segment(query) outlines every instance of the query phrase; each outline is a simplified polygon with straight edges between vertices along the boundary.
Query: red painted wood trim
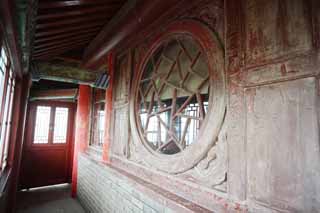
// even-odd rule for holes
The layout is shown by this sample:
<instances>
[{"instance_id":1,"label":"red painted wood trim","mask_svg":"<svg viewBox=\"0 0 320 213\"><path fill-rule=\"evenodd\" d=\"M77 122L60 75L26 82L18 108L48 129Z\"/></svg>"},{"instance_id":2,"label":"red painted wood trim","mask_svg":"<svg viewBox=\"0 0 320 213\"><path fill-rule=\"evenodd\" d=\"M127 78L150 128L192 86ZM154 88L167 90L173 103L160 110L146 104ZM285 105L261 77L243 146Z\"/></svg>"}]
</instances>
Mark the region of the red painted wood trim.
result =
<instances>
[{"instance_id":1,"label":"red painted wood trim","mask_svg":"<svg viewBox=\"0 0 320 213\"><path fill-rule=\"evenodd\" d=\"M19 121L17 125L17 137L15 143L15 148L16 149L12 150L14 154L13 159L12 170L11 183L9 191L8 204L8 209L7 209L9 213L14 212L15 208L14 209L16 202L16 194L18 186L19 175L21 163L22 155L23 144L24 140L25 124L29 93L31 85L31 80L30 75L25 75L22 81L17 83L21 84L21 92L19 110L18 108L19 114ZM16 105L16 103L13 104Z\"/></svg>"},{"instance_id":2,"label":"red painted wood trim","mask_svg":"<svg viewBox=\"0 0 320 213\"><path fill-rule=\"evenodd\" d=\"M106 94L105 99L106 97L105 108L105 140L103 146L103 154L102 158L103 162L108 163L110 163L110 153L111 135L111 131L112 111L112 100L114 75L115 68L114 65L114 55L111 51L108 55L107 59L109 74L109 84L107 89L106 90Z\"/></svg>"},{"instance_id":3,"label":"red painted wood trim","mask_svg":"<svg viewBox=\"0 0 320 213\"><path fill-rule=\"evenodd\" d=\"M16 143L15 143L18 137L18 127L20 120L20 107L22 91L22 81L16 79L16 83L14 92L14 96L12 114L12 122L10 134L10 143L8 155L8 166L11 167L12 167L14 158L14 152Z\"/></svg>"},{"instance_id":4,"label":"red painted wood trim","mask_svg":"<svg viewBox=\"0 0 320 213\"><path fill-rule=\"evenodd\" d=\"M72 197L76 197L77 191L77 186L78 166L78 156L79 152L85 152L88 146L89 140L89 135L90 113L90 106L91 88L88 86L84 85L80 85L79 88L79 95L78 99L76 116L75 139L75 143L73 163L72 180Z\"/></svg>"}]
</instances>

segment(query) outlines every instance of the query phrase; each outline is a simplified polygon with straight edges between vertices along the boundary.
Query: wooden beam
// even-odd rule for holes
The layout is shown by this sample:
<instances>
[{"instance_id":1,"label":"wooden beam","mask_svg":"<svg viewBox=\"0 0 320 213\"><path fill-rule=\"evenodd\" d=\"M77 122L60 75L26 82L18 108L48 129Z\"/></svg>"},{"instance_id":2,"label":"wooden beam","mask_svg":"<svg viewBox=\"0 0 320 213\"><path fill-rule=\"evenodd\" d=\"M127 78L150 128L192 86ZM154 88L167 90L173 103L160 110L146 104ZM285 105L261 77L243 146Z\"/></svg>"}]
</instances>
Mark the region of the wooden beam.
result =
<instances>
[{"instance_id":1,"label":"wooden beam","mask_svg":"<svg viewBox=\"0 0 320 213\"><path fill-rule=\"evenodd\" d=\"M67 48L63 48L55 50L53 50L42 52L36 53L32 55L34 59L39 58L45 58L49 56L51 57L54 56L58 56L58 55L70 50L71 50L68 46ZM77 48L76 46L75 48Z\"/></svg>"},{"instance_id":2,"label":"wooden beam","mask_svg":"<svg viewBox=\"0 0 320 213\"><path fill-rule=\"evenodd\" d=\"M32 72L37 73L37 77L41 79L45 78L46 79L50 78L53 79L64 79L66 80L75 82L75 81L89 84L93 84L95 82L99 75L99 73L95 72L91 71L93 70L84 69L79 66L78 66L73 63L63 62L37 61L39 62L34 62L34 70L32 70Z\"/></svg>"},{"instance_id":3,"label":"wooden beam","mask_svg":"<svg viewBox=\"0 0 320 213\"><path fill-rule=\"evenodd\" d=\"M34 44L35 45L45 42L47 42L59 40L68 38L73 37L71 38L87 37L91 37L97 34L97 32L96 30L92 32L88 31L89 32L74 32L66 34L62 34L54 36L46 37L35 39Z\"/></svg>"},{"instance_id":4,"label":"wooden beam","mask_svg":"<svg viewBox=\"0 0 320 213\"><path fill-rule=\"evenodd\" d=\"M45 59L49 57L51 58L57 56L59 56L61 54L66 53L64 52L71 50L68 48L64 48L66 49L62 49L48 52L38 53L34 55L32 55L33 59Z\"/></svg>"},{"instance_id":5,"label":"wooden beam","mask_svg":"<svg viewBox=\"0 0 320 213\"><path fill-rule=\"evenodd\" d=\"M57 46L50 47L38 50L35 50L35 54L43 52L49 52L50 50L69 49L71 49L69 50L76 48L74 47L85 46L83 45L89 42L89 39L88 41L79 43L80 42L73 43L69 43L65 45Z\"/></svg>"},{"instance_id":6,"label":"wooden beam","mask_svg":"<svg viewBox=\"0 0 320 213\"><path fill-rule=\"evenodd\" d=\"M81 64L82 60L81 59L77 59L66 56L58 56L56 57L55 58L55 59L64 60L62 61L73 63Z\"/></svg>"},{"instance_id":7,"label":"wooden beam","mask_svg":"<svg viewBox=\"0 0 320 213\"><path fill-rule=\"evenodd\" d=\"M66 7L78 6L95 5L117 5L119 4L119 1L115 0L114 1L96 0L72 0L70 1L62 1L44 2L40 1L39 4L39 9L48 9ZM120 3L121 5L121 2Z\"/></svg>"},{"instance_id":8,"label":"wooden beam","mask_svg":"<svg viewBox=\"0 0 320 213\"><path fill-rule=\"evenodd\" d=\"M77 96L78 89L57 89L53 90L41 90L31 91L30 96L30 100L34 101L35 100L53 100L69 99L73 100L76 99L76 94Z\"/></svg>"},{"instance_id":9,"label":"wooden beam","mask_svg":"<svg viewBox=\"0 0 320 213\"><path fill-rule=\"evenodd\" d=\"M112 13L115 9L114 7L99 5L98 7L90 8L80 8L76 10L60 12L58 13L52 13L46 14L48 13L42 14L38 14L38 16L36 18L37 21L40 21L48 19L71 18L69 17L72 16L81 16L94 14L100 12L108 13Z\"/></svg>"},{"instance_id":10,"label":"wooden beam","mask_svg":"<svg viewBox=\"0 0 320 213\"><path fill-rule=\"evenodd\" d=\"M87 17L77 17L69 19L56 21L53 22L39 23L36 25L36 29L41 29L59 27L65 26L63 27L66 28L68 27L64 25L72 25L70 24L76 25L81 24L85 22L92 22L94 23L96 21L105 19L103 20L106 20L101 22L105 23L110 17L107 15L109 14L101 14L91 15Z\"/></svg>"},{"instance_id":11,"label":"wooden beam","mask_svg":"<svg viewBox=\"0 0 320 213\"><path fill-rule=\"evenodd\" d=\"M66 44L80 42L85 41L92 40L92 37L83 37L73 38L71 37L66 39L60 40L58 40L50 42L34 45L34 50L42 49L46 47L57 46L65 45Z\"/></svg>"},{"instance_id":12,"label":"wooden beam","mask_svg":"<svg viewBox=\"0 0 320 213\"><path fill-rule=\"evenodd\" d=\"M64 33L56 34L45 36L43 36L35 35L35 41L40 40L47 41L51 39L58 39L67 37L81 34L94 33L100 32L99 31L100 27L96 27L96 28L83 29L81 30L73 31Z\"/></svg>"},{"instance_id":13,"label":"wooden beam","mask_svg":"<svg viewBox=\"0 0 320 213\"><path fill-rule=\"evenodd\" d=\"M77 26L73 26L66 28L54 28L49 30L47 29L43 31L36 31L35 36L37 37L53 35L60 34L68 32L76 31L81 30L88 29L86 30L94 28L98 30L102 28L100 27L104 24L102 23L85 23L87 24L82 24Z\"/></svg>"},{"instance_id":14,"label":"wooden beam","mask_svg":"<svg viewBox=\"0 0 320 213\"><path fill-rule=\"evenodd\" d=\"M39 51L34 53L33 56L37 56L36 57L41 55L55 53L53 52L58 52L63 53L67 51L82 47L85 45L83 44L78 44L80 45L75 45L64 47L57 47L56 49L44 50Z\"/></svg>"},{"instance_id":15,"label":"wooden beam","mask_svg":"<svg viewBox=\"0 0 320 213\"><path fill-rule=\"evenodd\" d=\"M182 0L152 0L154 1L146 0L134 1L132 0L127 3L117 14L104 28L97 36L88 46L85 51L84 56L84 65L87 67L92 67L98 65L97 62L103 57L118 44L122 41L129 36L132 36L143 30L150 25L156 20L163 16L169 9L177 5Z\"/></svg>"}]
</instances>

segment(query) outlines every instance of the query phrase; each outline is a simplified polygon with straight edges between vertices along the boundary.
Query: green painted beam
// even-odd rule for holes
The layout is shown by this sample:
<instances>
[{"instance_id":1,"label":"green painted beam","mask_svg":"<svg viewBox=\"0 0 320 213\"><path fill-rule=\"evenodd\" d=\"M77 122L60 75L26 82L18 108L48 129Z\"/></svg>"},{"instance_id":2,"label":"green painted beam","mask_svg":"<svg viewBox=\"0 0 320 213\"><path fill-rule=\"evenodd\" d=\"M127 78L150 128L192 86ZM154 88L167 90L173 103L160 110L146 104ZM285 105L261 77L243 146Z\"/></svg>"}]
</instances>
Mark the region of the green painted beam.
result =
<instances>
[{"instance_id":1,"label":"green painted beam","mask_svg":"<svg viewBox=\"0 0 320 213\"><path fill-rule=\"evenodd\" d=\"M57 63L51 62L34 62L31 67L32 75L34 80L44 79L51 80L67 82L82 84L84 84L93 85L101 73L93 72L89 70L83 69L72 64L64 62Z\"/></svg>"}]
</instances>

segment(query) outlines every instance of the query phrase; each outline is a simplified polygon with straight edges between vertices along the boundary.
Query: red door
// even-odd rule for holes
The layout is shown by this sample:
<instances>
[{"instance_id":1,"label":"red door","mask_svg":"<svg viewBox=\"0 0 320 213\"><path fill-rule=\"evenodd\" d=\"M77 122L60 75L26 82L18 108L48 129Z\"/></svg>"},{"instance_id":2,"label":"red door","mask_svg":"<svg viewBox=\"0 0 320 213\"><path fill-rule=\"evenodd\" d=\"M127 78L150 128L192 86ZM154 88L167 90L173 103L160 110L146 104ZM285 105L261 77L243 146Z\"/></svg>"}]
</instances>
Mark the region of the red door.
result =
<instances>
[{"instance_id":1,"label":"red door","mask_svg":"<svg viewBox=\"0 0 320 213\"><path fill-rule=\"evenodd\" d=\"M29 106L27 118L25 139L21 165L20 179L20 183L19 185L21 189L37 187L70 182L71 179L73 142L74 104L58 102L32 102Z\"/></svg>"}]
</instances>

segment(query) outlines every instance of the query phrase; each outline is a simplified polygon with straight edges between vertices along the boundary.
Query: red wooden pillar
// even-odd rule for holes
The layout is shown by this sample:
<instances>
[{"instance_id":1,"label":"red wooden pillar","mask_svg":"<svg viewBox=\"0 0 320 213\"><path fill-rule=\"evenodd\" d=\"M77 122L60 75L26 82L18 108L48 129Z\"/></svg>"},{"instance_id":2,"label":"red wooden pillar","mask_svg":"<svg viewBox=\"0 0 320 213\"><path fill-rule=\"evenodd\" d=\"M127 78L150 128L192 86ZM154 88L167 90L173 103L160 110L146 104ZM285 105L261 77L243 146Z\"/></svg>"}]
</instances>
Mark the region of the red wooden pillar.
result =
<instances>
[{"instance_id":1,"label":"red wooden pillar","mask_svg":"<svg viewBox=\"0 0 320 213\"><path fill-rule=\"evenodd\" d=\"M73 162L72 181L72 197L76 197L77 190L77 186L78 164L78 154L85 151L87 149L89 141L90 108L90 103L91 89L89 86L81 85L79 87L79 93L78 100L76 117L75 138L75 145Z\"/></svg>"},{"instance_id":2,"label":"red wooden pillar","mask_svg":"<svg viewBox=\"0 0 320 213\"><path fill-rule=\"evenodd\" d=\"M13 111L13 124L11 128L12 134L15 134L15 136L11 138L11 146L9 151L10 155L9 160L9 165L12 169L11 176L11 180L9 192L8 212L14 212L16 201L16 193L18 188L19 178L19 174L21 162L23 145L25 128L25 124L26 116L28 101L29 93L31 85L31 79L29 75L23 77L23 80L16 80L15 96L13 106L14 106Z\"/></svg>"},{"instance_id":3,"label":"red wooden pillar","mask_svg":"<svg viewBox=\"0 0 320 213\"><path fill-rule=\"evenodd\" d=\"M112 99L113 99L112 95L113 91L114 71L114 53L110 52L107 59L108 64L109 76L109 84L107 90L106 88L105 116L105 139L103 147L103 162L108 163L110 163L110 153L111 133L112 112Z\"/></svg>"}]
</instances>

